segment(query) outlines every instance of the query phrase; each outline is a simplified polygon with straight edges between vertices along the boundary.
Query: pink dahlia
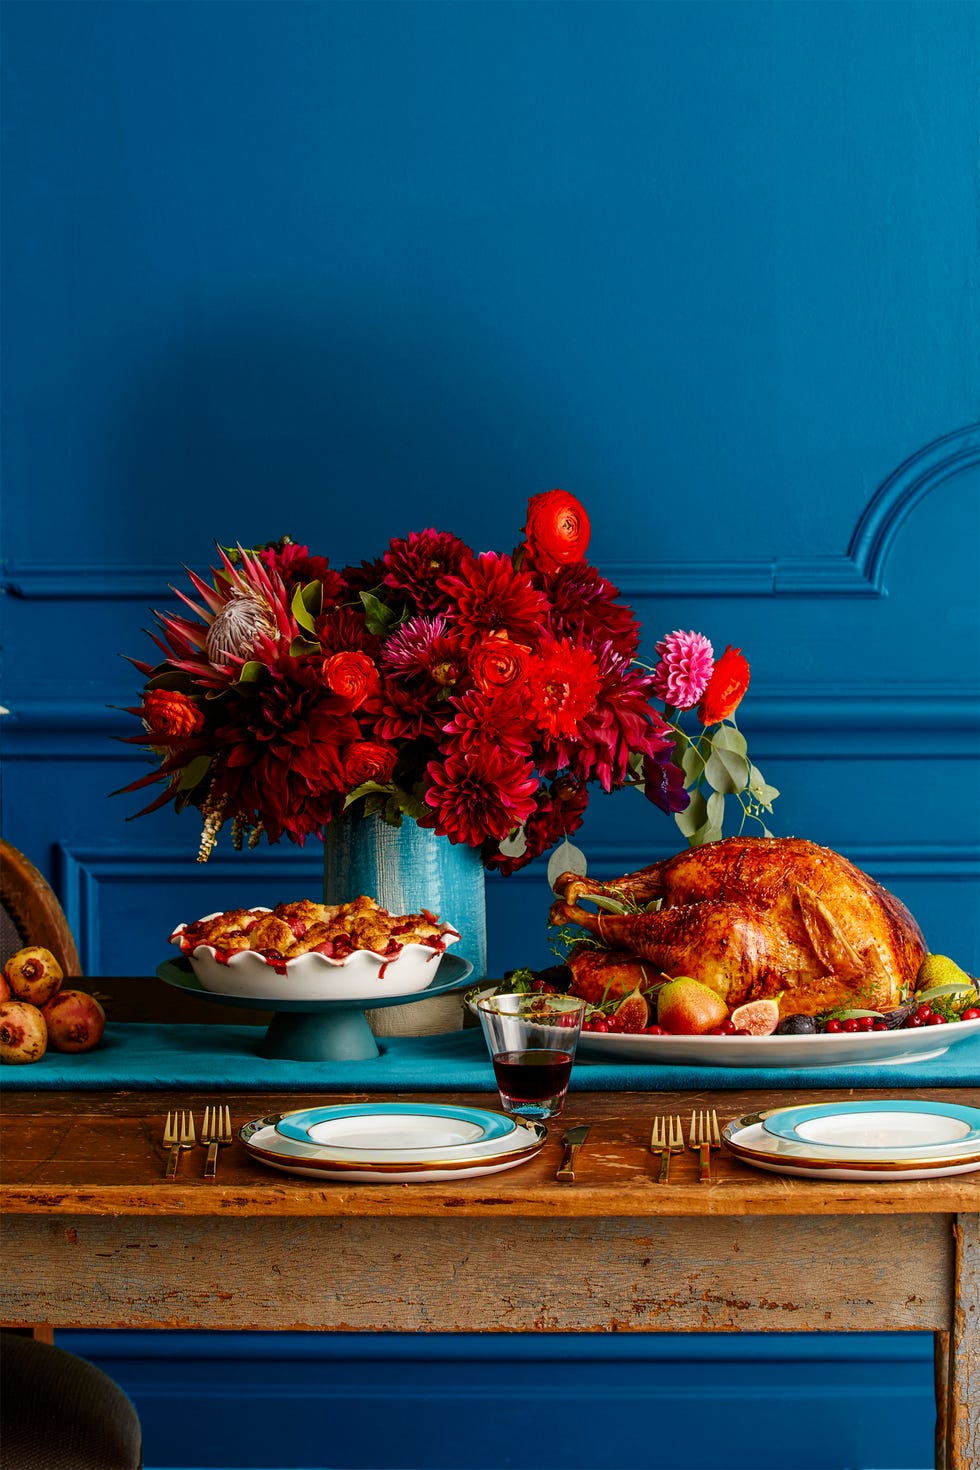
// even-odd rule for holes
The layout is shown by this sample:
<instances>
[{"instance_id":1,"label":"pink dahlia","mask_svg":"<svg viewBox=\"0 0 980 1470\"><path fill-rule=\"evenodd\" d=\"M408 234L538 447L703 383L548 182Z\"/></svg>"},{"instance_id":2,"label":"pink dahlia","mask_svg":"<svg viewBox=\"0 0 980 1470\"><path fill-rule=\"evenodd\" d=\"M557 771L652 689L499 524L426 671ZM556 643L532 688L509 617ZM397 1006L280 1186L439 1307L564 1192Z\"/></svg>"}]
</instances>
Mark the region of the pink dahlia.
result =
<instances>
[{"instance_id":1,"label":"pink dahlia","mask_svg":"<svg viewBox=\"0 0 980 1470\"><path fill-rule=\"evenodd\" d=\"M661 660L653 671L653 692L669 706L683 710L691 708L698 703L707 687L714 665L712 644L701 633L674 631L655 645L655 649Z\"/></svg>"},{"instance_id":2,"label":"pink dahlia","mask_svg":"<svg viewBox=\"0 0 980 1470\"><path fill-rule=\"evenodd\" d=\"M433 643L446 634L447 620L443 615L433 616L419 615L409 619L387 638L383 646L382 661L384 667L397 670L408 677L427 671L431 663Z\"/></svg>"},{"instance_id":3,"label":"pink dahlia","mask_svg":"<svg viewBox=\"0 0 980 1470\"><path fill-rule=\"evenodd\" d=\"M446 836L453 842L479 847L489 839L501 840L533 812L538 782L530 761L520 759L497 747L486 744L480 747L453 750L444 760L430 762L426 772L430 783L425 800L434 809L431 823L438 834Z\"/></svg>"},{"instance_id":4,"label":"pink dahlia","mask_svg":"<svg viewBox=\"0 0 980 1470\"><path fill-rule=\"evenodd\" d=\"M469 643L477 643L490 634L505 633L515 642L533 647L537 644L541 627L547 617L548 605L545 596L533 587L527 573L516 571L510 558L494 552L485 552L462 561L458 575L445 577L441 584L443 592L455 610L454 623L459 634Z\"/></svg>"}]
</instances>

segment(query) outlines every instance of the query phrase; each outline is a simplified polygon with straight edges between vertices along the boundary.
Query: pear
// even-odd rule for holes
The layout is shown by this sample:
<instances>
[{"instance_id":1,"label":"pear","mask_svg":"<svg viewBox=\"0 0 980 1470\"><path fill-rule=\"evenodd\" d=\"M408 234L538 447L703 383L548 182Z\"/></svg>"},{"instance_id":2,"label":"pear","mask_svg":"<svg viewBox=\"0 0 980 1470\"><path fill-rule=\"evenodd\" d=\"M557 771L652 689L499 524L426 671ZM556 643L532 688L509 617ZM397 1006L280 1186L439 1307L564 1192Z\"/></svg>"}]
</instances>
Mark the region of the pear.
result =
<instances>
[{"instance_id":1,"label":"pear","mask_svg":"<svg viewBox=\"0 0 980 1470\"><path fill-rule=\"evenodd\" d=\"M952 983L961 983L972 986L974 982L970 976L949 957L938 954L929 954L922 960L917 974L915 987L917 991Z\"/></svg>"},{"instance_id":2,"label":"pear","mask_svg":"<svg viewBox=\"0 0 980 1470\"><path fill-rule=\"evenodd\" d=\"M691 977L683 976L671 980L660 989L657 996L657 1022L667 1031L675 1034L692 1035L706 1034L722 1024L728 1015L728 1008L724 1000L709 986Z\"/></svg>"}]
</instances>

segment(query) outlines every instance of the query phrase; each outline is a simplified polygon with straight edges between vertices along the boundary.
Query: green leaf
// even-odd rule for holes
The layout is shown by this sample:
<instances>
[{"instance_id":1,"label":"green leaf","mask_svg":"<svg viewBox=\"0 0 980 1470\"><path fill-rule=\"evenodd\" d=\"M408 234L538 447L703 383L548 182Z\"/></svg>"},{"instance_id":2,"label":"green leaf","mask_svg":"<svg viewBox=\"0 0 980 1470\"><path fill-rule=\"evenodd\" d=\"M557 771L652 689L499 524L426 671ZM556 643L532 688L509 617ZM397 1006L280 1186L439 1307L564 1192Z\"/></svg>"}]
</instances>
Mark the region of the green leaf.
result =
<instances>
[{"instance_id":1,"label":"green leaf","mask_svg":"<svg viewBox=\"0 0 980 1470\"><path fill-rule=\"evenodd\" d=\"M378 636L385 636L398 620L398 614L380 599L370 592L361 591L359 595L365 610L365 618L368 631Z\"/></svg>"},{"instance_id":2,"label":"green leaf","mask_svg":"<svg viewBox=\"0 0 980 1470\"><path fill-rule=\"evenodd\" d=\"M916 1002L926 1002L938 997L966 993L972 994L975 990L974 984L969 980L948 982L916 993Z\"/></svg>"},{"instance_id":3,"label":"green leaf","mask_svg":"<svg viewBox=\"0 0 980 1470\"><path fill-rule=\"evenodd\" d=\"M746 787L749 777L749 763L744 757L732 751L713 749L705 765L705 776L716 793L736 794Z\"/></svg>"},{"instance_id":4,"label":"green leaf","mask_svg":"<svg viewBox=\"0 0 980 1470\"><path fill-rule=\"evenodd\" d=\"M317 656L322 654L320 643L298 636L291 641L289 649L289 655L295 658L307 656Z\"/></svg>"},{"instance_id":5,"label":"green leaf","mask_svg":"<svg viewBox=\"0 0 980 1470\"><path fill-rule=\"evenodd\" d=\"M249 660L243 666L239 675L238 683L253 683L258 681L261 677L265 669L265 665L259 661Z\"/></svg>"},{"instance_id":6,"label":"green leaf","mask_svg":"<svg viewBox=\"0 0 980 1470\"><path fill-rule=\"evenodd\" d=\"M313 634L316 630L315 619L321 608L322 600L322 584L318 580L302 586L297 586L294 592L291 605L291 611L298 624Z\"/></svg>"},{"instance_id":7,"label":"green leaf","mask_svg":"<svg viewBox=\"0 0 980 1470\"><path fill-rule=\"evenodd\" d=\"M747 743L745 738L734 725L721 724L711 738L714 750L720 750L729 751L744 758L747 757Z\"/></svg>"},{"instance_id":8,"label":"green leaf","mask_svg":"<svg viewBox=\"0 0 980 1470\"><path fill-rule=\"evenodd\" d=\"M348 809L351 805L362 797L376 793L383 794L386 798L397 791L393 784L382 784L369 780L362 783L348 793L344 802L344 810Z\"/></svg>"},{"instance_id":9,"label":"green leaf","mask_svg":"<svg viewBox=\"0 0 980 1470\"><path fill-rule=\"evenodd\" d=\"M212 757L205 755L199 755L191 760L183 769L178 786L178 790L190 792L196 788L207 774L212 762Z\"/></svg>"},{"instance_id":10,"label":"green leaf","mask_svg":"<svg viewBox=\"0 0 980 1470\"><path fill-rule=\"evenodd\" d=\"M681 756L680 766L685 776L685 790L697 784L705 770L705 763L703 757L694 745L689 743Z\"/></svg>"},{"instance_id":11,"label":"green leaf","mask_svg":"<svg viewBox=\"0 0 980 1470\"><path fill-rule=\"evenodd\" d=\"M705 822L707 814L707 804L702 793L698 790L693 793L689 804L685 811L675 814L674 820L679 829L684 836L691 838Z\"/></svg>"},{"instance_id":12,"label":"green leaf","mask_svg":"<svg viewBox=\"0 0 980 1470\"><path fill-rule=\"evenodd\" d=\"M748 786L751 794L767 811L771 811L772 803L780 794L779 790L766 782L757 766L750 764Z\"/></svg>"}]
</instances>

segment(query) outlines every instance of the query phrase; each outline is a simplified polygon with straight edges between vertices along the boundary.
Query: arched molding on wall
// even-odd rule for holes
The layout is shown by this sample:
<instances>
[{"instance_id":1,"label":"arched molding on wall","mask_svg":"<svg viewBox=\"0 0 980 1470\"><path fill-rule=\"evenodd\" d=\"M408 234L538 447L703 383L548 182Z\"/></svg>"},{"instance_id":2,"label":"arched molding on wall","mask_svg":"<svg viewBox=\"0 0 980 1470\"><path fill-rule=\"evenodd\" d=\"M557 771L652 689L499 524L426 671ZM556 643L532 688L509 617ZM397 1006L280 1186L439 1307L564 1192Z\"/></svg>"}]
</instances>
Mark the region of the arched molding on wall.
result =
<instances>
[{"instance_id":1,"label":"arched molding on wall","mask_svg":"<svg viewBox=\"0 0 980 1470\"><path fill-rule=\"evenodd\" d=\"M809 558L785 558L755 562L745 559L689 561L679 559L603 565L603 572L627 598L674 599L689 597L882 597L887 560L904 521L924 497L954 475L980 464L980 423L946 434L915 452L878 487L862 513L845 552ZM0 587L17 598L48 601L133 601L154 605L173 603L173 567L122 568L110 565L82 567L5 562Z\"/></svg>"}]
</instances>

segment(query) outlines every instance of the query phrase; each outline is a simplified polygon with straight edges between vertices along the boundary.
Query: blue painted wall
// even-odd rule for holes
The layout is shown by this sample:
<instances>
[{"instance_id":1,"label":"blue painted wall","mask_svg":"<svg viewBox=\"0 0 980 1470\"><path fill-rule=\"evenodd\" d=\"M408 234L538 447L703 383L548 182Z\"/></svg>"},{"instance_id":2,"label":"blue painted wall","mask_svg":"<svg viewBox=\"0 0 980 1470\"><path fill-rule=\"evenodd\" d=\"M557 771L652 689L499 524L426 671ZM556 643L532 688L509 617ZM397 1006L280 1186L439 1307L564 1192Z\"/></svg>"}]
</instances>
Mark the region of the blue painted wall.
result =
<instances>
[{"instance_id":1,"label":"blue painted wall","mask_svg":"<svg viewBox=\"0 0 980 1470\"><path fill-rule=\"evenodd\" d=\"M980 318L977 157L980 9L975 3L698 3L467 3L7 0L3 7L3 502L2 822L4 834L33 857L63 895L90 974L152 972L175 921L284 888L317 891L318 854L286 847L196 865L195 815L126 820L139 803L107 794L145 768L117 743L138 684L121 654L150 657L149 608L167 605L183 564L206 568L216 541L255 543L287 532L343 565L422 525L451 529L479 547L511 548L530 493L563 484L593 515L592 559L623 588L644 623L647 652L664 630L694 627L749 654L754 683L739 720L779 798L774 828L838 846L895 890L917 914L931 946L980 971L980 698ZM596 800L581 840L596 872L616 872L676 849L674 827L638 797ZM489 883L491 970L548 960L544 872Z\"/></svg>"}]
</instances>

